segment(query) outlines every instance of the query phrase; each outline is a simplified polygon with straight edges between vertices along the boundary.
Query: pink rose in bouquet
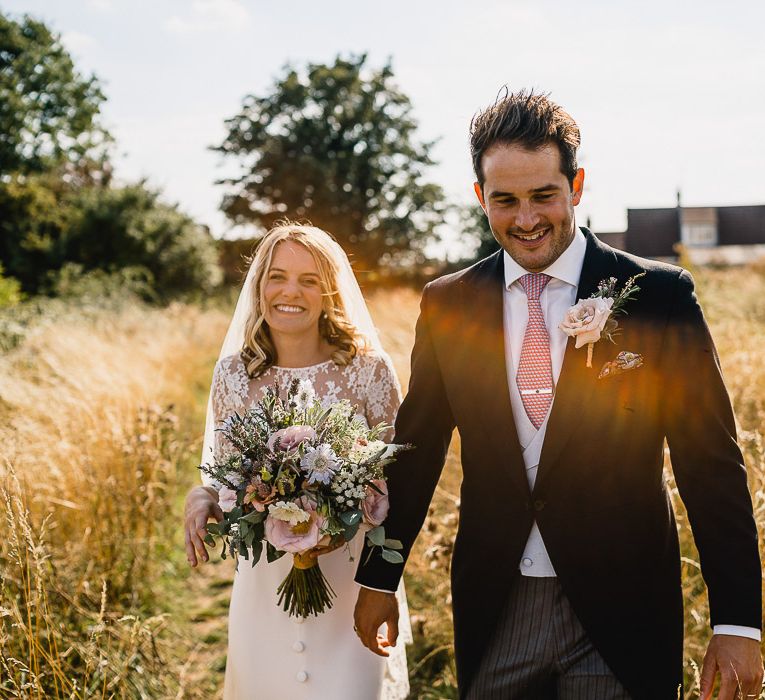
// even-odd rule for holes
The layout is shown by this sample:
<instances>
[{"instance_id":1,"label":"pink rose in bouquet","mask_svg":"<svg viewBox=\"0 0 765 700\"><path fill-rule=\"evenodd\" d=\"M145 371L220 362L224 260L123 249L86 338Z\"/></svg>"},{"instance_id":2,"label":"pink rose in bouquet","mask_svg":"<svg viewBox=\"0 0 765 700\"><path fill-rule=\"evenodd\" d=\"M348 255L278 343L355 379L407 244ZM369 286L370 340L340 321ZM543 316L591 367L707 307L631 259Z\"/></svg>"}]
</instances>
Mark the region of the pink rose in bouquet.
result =
<instances>
[{"instance_id":1,"label":"pink rose in bouquet","mask_svg":"<svg viewBox=\"0 0 765 700\"><path fill-rule=\"evenodd\" d=\"M389 502L387 486L386 482L381 479L376 479L371 482L383 493L380 493L369 485L366 490L367 494L365 499L362 504L362 510L363 516L366 522L375 527L380 526L387 516L389 508Z\"/></svg>"},{"instance_id":2,"label":"pink rose in bouquet","mask_svg":"<svg viewBox=\"0 0 765 700\"><path fill-rule=\"evenodd\" d=\"M302 425L295 425L275 431L269 438L267 445L270 451L274 451L278 441L280 450L288 451L296 449L301 443L307 440L310 441L316 439L316 433L313 427Z\"/></svg>"},{"instance_id":3,"label":"pink rose in bouquet","mask_svg":"<svg viewBox=\"0 0 765 700\"><path fill-rule=\"evenodd\" d=\"M237 496L237 492L223 485L219 491L219 505L222 511L227 512L231 511L236 506Z\"/></svg>"},{"instance_id":4,"label":"pink rose in bouquet","mask_svg":"<svg viewBox=\"0 0 765 700\"><path fill-rule=\"evenodd\" d=\"M269 514L265 521L265 539L278 550L296 554L305 552L317 546L322 536L320 531L325 519L315 511L312 504L306 503L304 498L302 502L295 502L279 501L269 506Z\"/></svg>"}]
</instances>

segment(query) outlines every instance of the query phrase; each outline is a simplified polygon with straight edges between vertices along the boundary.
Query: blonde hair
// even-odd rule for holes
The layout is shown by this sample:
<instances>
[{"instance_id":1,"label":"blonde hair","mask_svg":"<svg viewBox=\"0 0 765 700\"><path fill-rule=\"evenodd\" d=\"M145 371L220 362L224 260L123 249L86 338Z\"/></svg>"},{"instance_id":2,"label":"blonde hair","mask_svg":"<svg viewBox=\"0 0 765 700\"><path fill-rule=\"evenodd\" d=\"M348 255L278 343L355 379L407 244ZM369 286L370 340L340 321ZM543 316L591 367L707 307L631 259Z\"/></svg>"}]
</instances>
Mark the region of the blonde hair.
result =
<instances>
[{"instance_id":1,"label":"blonde hair","mask_svg":"<svg viewBox=\"0 0 765 700\"><path fill-rule=\"evenodd\" d=\"M244 343L241 353L249 377L259 376L276 362L276 350L265 317L264 280L271 265L276 246L285 241L293 241L305 247L313 257L319 273L322 296L322 312L319 319L319 334L330 344L336 348L330 357L336 364L342 366L347 365L359 351L368 350L368 341L348 319L346 307L338 288L338 275L341 262L338 258L337 244L328 233L317 227L282 220L262 238L255 251L251 264L253 268L252 299L252 311L245 324Z\"/></svg>"}]
</instances>

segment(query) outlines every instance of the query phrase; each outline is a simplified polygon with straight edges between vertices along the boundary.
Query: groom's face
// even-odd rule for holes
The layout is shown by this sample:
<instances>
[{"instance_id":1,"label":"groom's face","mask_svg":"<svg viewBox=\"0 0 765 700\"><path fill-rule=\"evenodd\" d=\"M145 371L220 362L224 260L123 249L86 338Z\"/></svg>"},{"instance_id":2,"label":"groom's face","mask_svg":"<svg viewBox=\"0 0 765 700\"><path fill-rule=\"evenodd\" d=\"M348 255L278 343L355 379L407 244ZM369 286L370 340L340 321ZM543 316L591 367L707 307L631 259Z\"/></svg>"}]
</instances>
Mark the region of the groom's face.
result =
<instances>
[{"instance_id":1,"label":"groom's face","mask_svg":"<svg viewBox=\"0 0 765 700\"><path fill-rule=\"evenodd\" d=\"M559 149L552 143L534 151L516 145L496 144L485 153L481 162L484 175L483 187L475 183L476 193L487 217L494 236L502 247L517 263L530 272L541 272L556 260L572 241L575 233L574 207L580 202L584 179L584 171L579 169L572 185L561 171Z\"/></svg>"}]
</instances>

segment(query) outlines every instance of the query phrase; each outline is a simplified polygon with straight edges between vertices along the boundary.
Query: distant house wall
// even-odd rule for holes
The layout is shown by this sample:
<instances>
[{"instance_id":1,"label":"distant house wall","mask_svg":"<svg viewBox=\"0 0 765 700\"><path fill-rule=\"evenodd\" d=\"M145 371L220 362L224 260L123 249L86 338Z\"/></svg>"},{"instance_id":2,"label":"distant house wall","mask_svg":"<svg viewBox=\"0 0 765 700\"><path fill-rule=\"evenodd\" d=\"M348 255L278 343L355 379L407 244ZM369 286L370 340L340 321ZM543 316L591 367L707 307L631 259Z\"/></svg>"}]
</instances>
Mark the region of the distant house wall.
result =
<instances>
[{"instance_id":1,"label":"distant house wall","mask_svg":"<svg viewBox=\"0 0 765 700\"><path fill-rule=\"evenodd\" d=\"M765 205L725 207L718 208L718 228L719 232L718 243L722 245L748 245L765 243Z\"/></svg>"},{"instance_id":2,"label":"distant house wall","mask_svg":"<svg viewBox=\"0 0 765 700\"><path fill-rule=\"evenodd\" d=\"M714 262L737 264L747 253L747 245L752 256L759 257L765 244L765 204L750 206L661 208L651 209L627 209L627 231L596 233L597 237L612 246L643 257L674 260L677 256L676 244L681 243L688 252L697 251L700 264L710 264Z\"/></svg>"},{"instance_id":3,"label":"distant house wall","mask_svg":"<svg viewBox=\"0 0 765 700\"><path fill-rule=\"evenodd\" d=\"M643 257L660 258L666 258L676 255L675 246L680 240L680 233L679 208L663 208L661 209L628 209L627 215L628 225L625 238L625 249L629 252Z\"/></svg>"},{"instance_id":4,"label":"distant house wall","mask_svg":"<svg viewBox=\"0 0 765 700\"><path fill-rule=\"evenodd\" d=\"M685 247L714 246L718 245L718 222L717 209L713 207L694 207L692 208L681 208L680 213L680 240Z\"/></svg>"},{"instance_id":5,"label":"distant house wall","mask_svg":"<svg viewBox=\"0 0 765 700\"><path fill-rule=\"evenodd\" d=\"M601 232L596 234L595 234L597 238L611 247L621 250L626 250L625 246L626 244L626 232Z\"/></svg>"}]
</instances>

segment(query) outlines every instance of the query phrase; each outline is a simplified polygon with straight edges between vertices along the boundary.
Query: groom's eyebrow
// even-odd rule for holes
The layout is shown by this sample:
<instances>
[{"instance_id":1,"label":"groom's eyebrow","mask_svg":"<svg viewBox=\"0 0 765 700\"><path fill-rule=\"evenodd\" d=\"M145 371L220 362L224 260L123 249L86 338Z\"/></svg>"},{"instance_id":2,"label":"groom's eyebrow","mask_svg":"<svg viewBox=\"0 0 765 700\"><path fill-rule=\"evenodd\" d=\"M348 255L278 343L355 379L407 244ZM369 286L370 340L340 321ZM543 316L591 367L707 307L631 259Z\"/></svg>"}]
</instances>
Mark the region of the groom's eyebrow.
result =
<instances>
[{"instance_id":1,"label":"groom's eyebrow","mask_svg":"<svg viewBox=\"0 0 765 700\"><path fill-rule=\"evenodd\" d=\"M529 193L536 194L544 192L557 191L561 188L555 184L551 183L530 190ZM495 191L490 194L490 199L517 196L513 192Z\"/></svg>"}]
</instances>

